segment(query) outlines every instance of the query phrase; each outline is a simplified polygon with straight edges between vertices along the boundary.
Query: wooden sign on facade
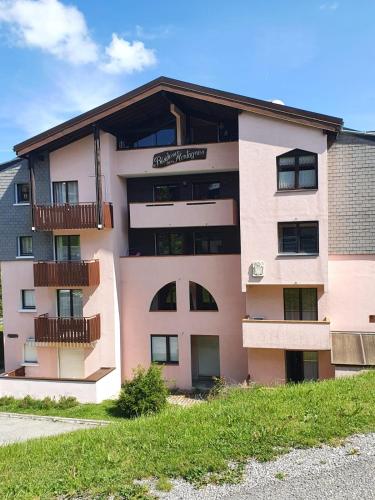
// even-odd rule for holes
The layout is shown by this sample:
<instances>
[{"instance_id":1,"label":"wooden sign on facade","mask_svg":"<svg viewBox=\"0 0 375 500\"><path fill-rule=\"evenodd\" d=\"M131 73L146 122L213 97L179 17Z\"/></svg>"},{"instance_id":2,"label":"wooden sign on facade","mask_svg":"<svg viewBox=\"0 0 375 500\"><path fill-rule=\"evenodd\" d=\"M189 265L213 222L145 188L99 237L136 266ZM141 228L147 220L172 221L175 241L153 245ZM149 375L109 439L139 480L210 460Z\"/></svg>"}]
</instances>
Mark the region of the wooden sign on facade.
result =
<instances>
[{"instance_id":1,"label":"wooden sign on facade","mask_svg":"<svg viewBox=\"0 0 375 500\"><path fill-rule=\"evenodd\" d=\"M162 168L174 164L182 162L197 160L202 160L206 159L207 155L207 148L184 148L186 149L181 149L161 152L154 155L152 168Z\"/></svg>"}]
</instances>

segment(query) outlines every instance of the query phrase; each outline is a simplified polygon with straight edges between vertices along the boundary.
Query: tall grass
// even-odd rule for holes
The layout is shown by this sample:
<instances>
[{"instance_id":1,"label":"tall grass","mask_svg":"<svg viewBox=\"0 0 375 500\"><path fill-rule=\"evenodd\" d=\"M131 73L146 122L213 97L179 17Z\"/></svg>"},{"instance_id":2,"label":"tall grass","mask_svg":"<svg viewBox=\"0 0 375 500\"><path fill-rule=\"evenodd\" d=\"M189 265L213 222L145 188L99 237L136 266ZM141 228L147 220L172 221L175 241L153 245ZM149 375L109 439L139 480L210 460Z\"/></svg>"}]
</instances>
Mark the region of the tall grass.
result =
<instances>
[{"instance_id":1,"label":"tall grass","mask_svg":"<svg viewBox=\"0 0 375 500\"><path fill-rule=\"evenodd\" d=\"M228 468L228 461L238 461L240 473L243 461L251 457L261 460L269 460L293 447L308 447L328 442L333 443L353 433L375 431L375 372L353 378L279 387L272 389L259 387L251 390L232 389L223 398L189 408L169 408L159 415L114 423L106 427L13 445L0 449L0 499L50 498L59 495L106 497L111 494L122 498L141 498L143 494L133 480L152 477L165 478L183 477L199 484L209 479L214 481L233 480L233 475Z\"/></svg>"}]
</instances>

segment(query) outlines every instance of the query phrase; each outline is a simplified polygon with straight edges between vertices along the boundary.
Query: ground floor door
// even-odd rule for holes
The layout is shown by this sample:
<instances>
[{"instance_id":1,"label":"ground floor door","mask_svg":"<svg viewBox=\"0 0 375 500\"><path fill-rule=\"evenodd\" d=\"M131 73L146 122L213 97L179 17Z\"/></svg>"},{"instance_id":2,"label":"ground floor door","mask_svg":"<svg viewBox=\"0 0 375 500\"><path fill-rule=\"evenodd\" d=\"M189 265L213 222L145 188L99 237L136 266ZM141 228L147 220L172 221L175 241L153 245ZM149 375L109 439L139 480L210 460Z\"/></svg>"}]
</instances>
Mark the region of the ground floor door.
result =
<instances>
[{"instance_id":1,"label":"ground floor door","mask_svg":"<svg viewBox=\"0 0 375 500\"><path fill-rule=\"evenodd\" d=\"M84 351L81 349L68 349L61 348L59 351L59 378L71 378L84 379Z\"/></svg>"},{"instance_id":2,"label":"ground floor door","mask_svg":"<svg viewBox=\"0 0 375 500\"><path fill-rule=\"evenodd\" d=\"M219 340L219 336L197 335L191 336L192 375L193 385L197 385L197 383L202 383L207 382L207 385L211 383L214 377L220 377L220 363Z\"/></svg>"},{"instance_id":3,"label":"ground floor door","mask_svg":"<svg viewBox=\"0 0 375 500\"><path fill-rule=\"evenodd\" d=\"M285 355L286 365L286 378L288 382L300 382L306 380L318 380L318 353L315 351L286 351Z\"/></svg>"}]
</instances>

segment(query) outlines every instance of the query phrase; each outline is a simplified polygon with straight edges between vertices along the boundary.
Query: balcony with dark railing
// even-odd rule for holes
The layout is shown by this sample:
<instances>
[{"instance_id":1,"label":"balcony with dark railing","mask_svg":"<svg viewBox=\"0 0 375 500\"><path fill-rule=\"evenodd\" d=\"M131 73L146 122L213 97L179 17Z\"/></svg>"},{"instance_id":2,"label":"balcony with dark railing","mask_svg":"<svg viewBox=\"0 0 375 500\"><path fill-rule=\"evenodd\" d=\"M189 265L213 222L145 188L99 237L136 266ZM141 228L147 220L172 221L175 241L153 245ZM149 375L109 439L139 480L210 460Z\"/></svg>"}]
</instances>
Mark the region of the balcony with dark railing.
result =
<instances>
[{"instance_id":1,"label":"balcony with dark railing","mask_svg":"<svg viewBox=\"0 0 375 500\"><path fill-rule=\"evenodd\" d=\"M50 231L60 229L83 229L98 228L98 205L95 203L79 203L75 204L63 204L33 205L34 223L35 230ZM102 224L103 228L113 228L113 208L111 203L105 202L102 209Z\"/></svg>"},{"instance_id":2,"label":"balcony with dark railing","mask_svg":"<svg viewBox=\"0 0 375 500\"><path fill-rule=\"evenodd\" d=\"M98 286L100 283L100 279L99 260L93 260L91 261L46 261L34 263L34 287L73 287L77 286L84 287Z\"/></svg>"},{"instance_id":3,"label":"balcony with dark railing","mask_svg":"<svg viewBox=\"0 0 375 500\"><path fill-rule=\"evenodd\" d=\"M38 317L34 318L35 325L35 342L45 343L80 344L89 344L99 340L101 335L100 318L100 314L90 317L50 317L47 313Z\"/></svg>"}]
</instances>

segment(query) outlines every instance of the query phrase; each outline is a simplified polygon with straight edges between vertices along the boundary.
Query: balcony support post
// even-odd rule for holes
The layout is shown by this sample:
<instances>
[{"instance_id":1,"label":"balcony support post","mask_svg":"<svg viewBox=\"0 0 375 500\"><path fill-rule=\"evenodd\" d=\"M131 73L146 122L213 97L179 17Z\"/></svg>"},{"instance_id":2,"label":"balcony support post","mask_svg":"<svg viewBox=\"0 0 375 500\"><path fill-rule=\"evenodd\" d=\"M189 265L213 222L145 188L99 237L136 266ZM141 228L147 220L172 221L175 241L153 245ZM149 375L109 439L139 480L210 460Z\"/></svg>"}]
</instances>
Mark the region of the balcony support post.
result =
<instances>
[{"instance_id":1,"label":"balcony support post","mask_svg":"<svg viewBox=\"0 0 375 500\"><path fill-rule=\"evenodd\" d=\"M35 215L34 211L35 203L35 182L34 161L34 157L32 153L28 156L29 177L30 187L30 197L31 213L32 231L35 231Z\"/></svg>"},{"instance_id":2,"label":"balcony support post","mask_svg":"<svg viewBox=\"0 0 375 500\"><path fill-rule=\"evenodd\" d=\"M95 167L96 195L97 223L97 228L102 230L103 226L103 208L102 185L101 163L100 146L100 130L96 123L93 125L94 139L94 145Z\"/></svg>"}]
</instances>

